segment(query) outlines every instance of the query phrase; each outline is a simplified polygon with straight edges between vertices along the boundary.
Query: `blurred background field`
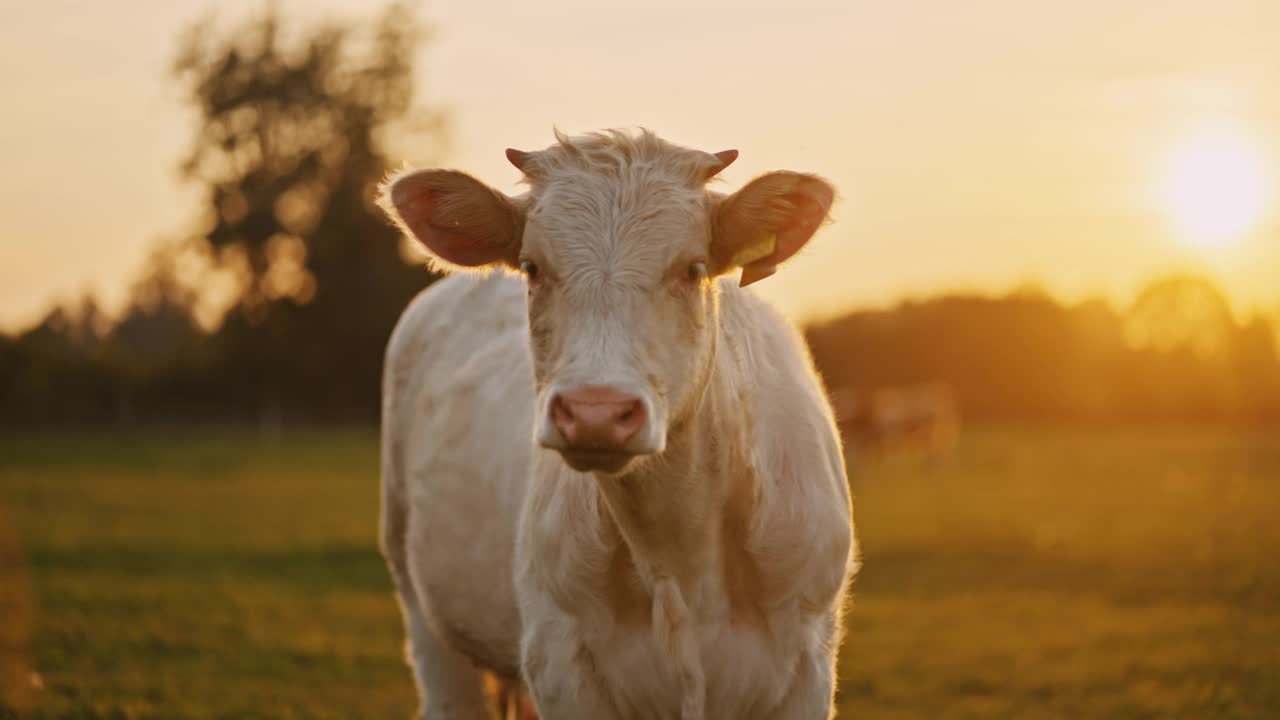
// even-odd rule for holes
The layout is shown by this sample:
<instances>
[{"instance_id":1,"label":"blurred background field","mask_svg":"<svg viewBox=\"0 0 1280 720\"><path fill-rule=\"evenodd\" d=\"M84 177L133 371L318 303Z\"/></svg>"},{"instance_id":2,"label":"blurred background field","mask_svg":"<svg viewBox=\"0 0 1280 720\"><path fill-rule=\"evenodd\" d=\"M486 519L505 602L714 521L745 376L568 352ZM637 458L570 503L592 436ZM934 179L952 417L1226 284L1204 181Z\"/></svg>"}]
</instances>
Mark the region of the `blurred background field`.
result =
<instances>
[{"instance_id":1,"label":"blurred background field","mask_svg":"<svg viewBox=\"0 0 1280 720\"><path fill-rule=\"evenodd\" d=\"M1270 718L1280 714L1280 440L1272 431L1189 426L1089 428L984 425L967 429L953 451L932 457L910 453L855 463L852 476L863 559L842 660L839 704L844 717L905 718ZM243 431L15 433L0 439L0 533L6 565L0 593L5 701L0 717L408 717L414 705L410 676L401 661L401 623L376 545L377 443L373 430L294 430L271 438Z\"/></svg>"}]
</instances>

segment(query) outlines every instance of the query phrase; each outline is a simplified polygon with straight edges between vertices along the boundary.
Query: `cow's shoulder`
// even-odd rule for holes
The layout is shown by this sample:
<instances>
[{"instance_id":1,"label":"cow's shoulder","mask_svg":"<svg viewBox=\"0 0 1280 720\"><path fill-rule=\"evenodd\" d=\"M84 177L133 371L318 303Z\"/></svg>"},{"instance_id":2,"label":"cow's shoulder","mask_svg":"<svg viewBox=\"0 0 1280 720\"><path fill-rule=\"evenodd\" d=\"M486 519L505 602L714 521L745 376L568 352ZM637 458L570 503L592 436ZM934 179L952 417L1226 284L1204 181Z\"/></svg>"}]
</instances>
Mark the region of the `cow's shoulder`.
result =
<instances>
[{"instance_id":1,"label":"cow's shoulder","mask_svg":"<svg viewBox=\"0 0 1280 720\"><path fill-rule=\"evenodd\" d=\"M532 372L529 365L523 282L517 278L496 273L485 276L453 275L434 283L409 304L392 335L387 351L383 386L384 420L406 435L414 437L414 451L424 456L450 457L478 453L487 457L494 455L493 448L511 446L504 454L525 456L533 405ZM483 426L487 432L466 432ZM494 417L504 418L504 422L492 422Z\"/></svg>"},{"instance_id":2,"label":"cow's shoulder","mask_svg":"<svg viewBox=\"0 0 1280 720\"><path fill-rule=\"evenodd\" d=\"M453 275L437 281L417 295L404 310L391 335L386 352L386 372L388 381L399 378L406 379L419 375L424 369L437 365L456 368L485 346L527 336L522 280L497 272L486 275Z\"/></svg>"},{"instance_id":3,"label":"cow's shoulder","mask_svg":"<svg viewBox=\"0 0 1280 720\"><path fill-rule=\"evenodd\" d=\"M796 599L809 608L821 611L837 596L852 569L852 509L842 448L829 402L798 329L771 306L752 292L725 286L721 299L726 343L733 360L737 401L732 406L745 416L738 425L747 433L756 502L748 545L760 566L774 602Z\"/></svg>"},{"instance_id":4,"label":"cow's shoulder","mask_svg":"<svg viewBox=\"0 0 1280 720\"><path fill-rule=\"evenodd\" d=\"M800 434L811 431L834 435L834 420L829 401L800 331L772 305L751 291L739 288L730 281L721 281L721 334L723 357L722 369L728 372L734 385L744 389L743 398L750 408L754 424L772 433L787 432L790 427Z\"/></svg>"}]
</instances>

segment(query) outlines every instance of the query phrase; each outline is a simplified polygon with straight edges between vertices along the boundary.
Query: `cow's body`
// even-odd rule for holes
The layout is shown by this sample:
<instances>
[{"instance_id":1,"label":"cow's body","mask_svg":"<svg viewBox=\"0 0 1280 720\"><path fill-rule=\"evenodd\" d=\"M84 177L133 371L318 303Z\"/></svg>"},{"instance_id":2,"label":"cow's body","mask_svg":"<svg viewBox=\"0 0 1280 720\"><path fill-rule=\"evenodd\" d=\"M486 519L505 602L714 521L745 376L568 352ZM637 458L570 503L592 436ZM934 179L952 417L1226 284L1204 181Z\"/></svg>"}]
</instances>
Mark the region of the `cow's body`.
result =
<instances>
[{"instance_id":1,"label":"cow's body","mask_svg":"<svg viewBox=\"0 0 1280 720\"><path fill-rule=\"evenodd\" d=\"M529 483L532 453L531 432L533 399L522 291L517 280L495 276L482 281L467 277L446 278L418 296L401 317L388 346L384 372L382 544L401 591L405 611L420 613L426 632L510 680L519 679L519 620L512 585L517 520ZM472 317L484 318L475 327L465 323Z\"/></svg>"},{"instance_id":2,"label":"cow's body","mask_svg":"<svg viewBox=\"0 0 1280 720\"><path fill-rule=\"evenodd\" d=\"M855 564L850 504L841 449L829 407L798 333L759 298L723 279L658 292L708 293L696 301L714 322L694 338L703 347L687 397L666 393L645 400L648 416L665 418L657 448L621 466L578 472L556 450L534 445L551 390L530 333L531 313L524 280L497 275L446 278L414 300L393 334L386 361L383 445L383 546L399 590L425 715L432 718L482 718L485 712L478 667L527 683L542 715L553 720L627 718L827 718L830 712L844 591ZM594 292L615 292L619 310L604 300L599 313L625 312L627 289L597 285ZM583 337L590 343L617 331L606 327ZM689 348L648 348L643 352L686 352Z\"/></svg>"}]
</instances>

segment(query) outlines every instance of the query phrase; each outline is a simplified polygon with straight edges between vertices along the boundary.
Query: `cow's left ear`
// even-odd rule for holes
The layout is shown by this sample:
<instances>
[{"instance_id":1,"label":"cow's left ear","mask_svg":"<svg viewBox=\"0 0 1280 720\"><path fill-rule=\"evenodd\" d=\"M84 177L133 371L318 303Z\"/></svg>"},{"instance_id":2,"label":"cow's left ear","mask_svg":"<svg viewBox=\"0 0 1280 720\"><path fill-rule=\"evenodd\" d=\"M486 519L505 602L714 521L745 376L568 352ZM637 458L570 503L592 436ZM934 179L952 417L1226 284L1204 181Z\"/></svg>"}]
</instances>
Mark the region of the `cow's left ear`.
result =
<instances>
[{"instance_id":1,"label":"cow's left ear","mask_svg":"<svg viewBox=\"0 0 1280 720\"><path fill-rule=\"evenodd\" d=\"M742 267L740 285L745 286L774 274L779 264L798 252L825 221L834 199L834 189L828 182L814 175L785 171L779 171L760 176L735 193L723 199L715 211L713 226L712 256L717 272L731 271L734 267Z\"/></svg>"}]
</instances>

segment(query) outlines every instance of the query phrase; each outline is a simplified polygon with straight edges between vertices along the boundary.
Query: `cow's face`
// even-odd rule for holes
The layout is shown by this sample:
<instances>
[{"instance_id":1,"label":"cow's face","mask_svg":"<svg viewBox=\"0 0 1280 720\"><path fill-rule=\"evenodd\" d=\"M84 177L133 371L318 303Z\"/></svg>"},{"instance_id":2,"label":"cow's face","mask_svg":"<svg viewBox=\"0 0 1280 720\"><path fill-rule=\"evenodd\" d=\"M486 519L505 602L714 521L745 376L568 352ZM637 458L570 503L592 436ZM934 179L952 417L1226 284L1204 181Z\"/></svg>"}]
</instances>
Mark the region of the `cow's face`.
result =
<instances>
[{"instance_id":1,"label":"cow's face","mask_svg":"<svg viewBox=\"0 0 1280 720\"><path fill-rule=\"evenodd\" d=\"M798 250L824 220L832 199L831 187L815 177L794 173L770 173L728 198L704 189L707 181L736 157L736 152L704 153L673 146L647 133L636 136L613 133L560 140L556 146L536 153L509 151L507 156L525 173L531 191L511 199L458 172L413 171L390 182L383 206L445 266L501 265L522 273L527 283L530 339L538 402L534 436L541 445L557 450L573 469L611 474L624 472L645 456L663 452L669 430L695 413L712 370L718 334L716 276L742 266L744 284L772 273L775 266Z\"/></svg>"},{"instance_id":2,"label":"cow's face","mask_svg":"<svg viewBox=\"0 0 1280 720\"><path fill-rule=\"evenodd\" d=\"M519 265L527 281L531 347L540 407L535 432L541 445L560 450L568 464L578 469L620 470L633 457L663 451L670 420L688 416L710 371L716 322L716 299L711 279L711 228L708 199L702 187L643 168L625 168L628 178L593 176L552 180L535 186L527 213Z\"/></svg>"}]
</instances>

